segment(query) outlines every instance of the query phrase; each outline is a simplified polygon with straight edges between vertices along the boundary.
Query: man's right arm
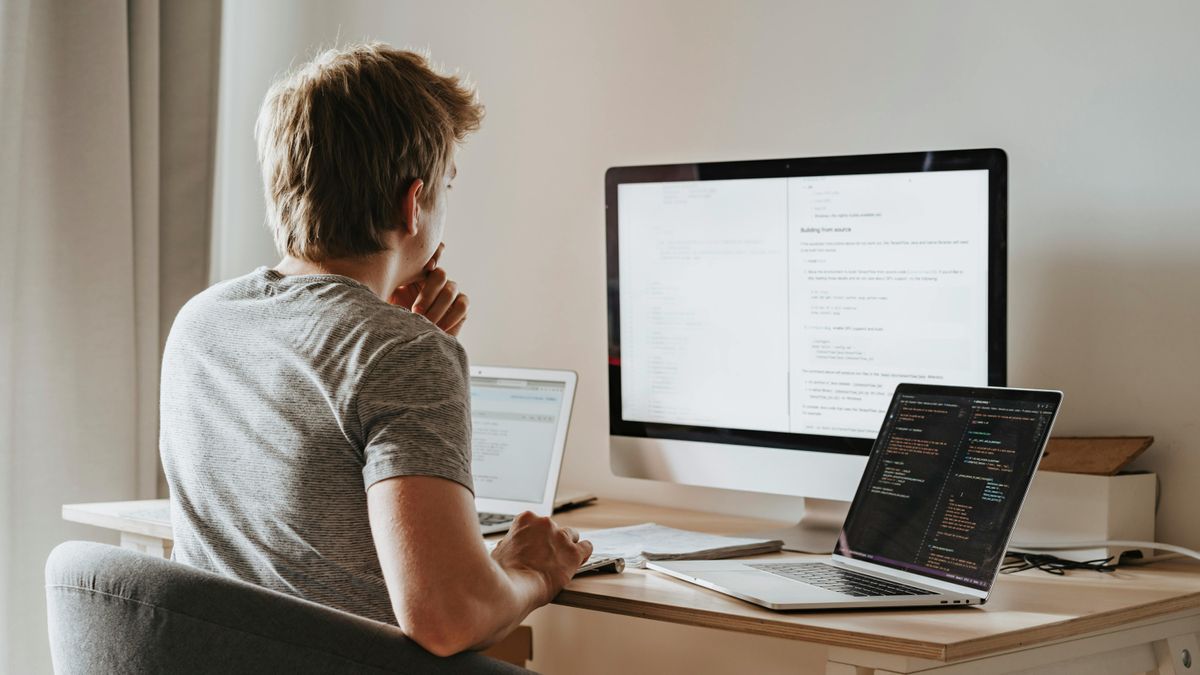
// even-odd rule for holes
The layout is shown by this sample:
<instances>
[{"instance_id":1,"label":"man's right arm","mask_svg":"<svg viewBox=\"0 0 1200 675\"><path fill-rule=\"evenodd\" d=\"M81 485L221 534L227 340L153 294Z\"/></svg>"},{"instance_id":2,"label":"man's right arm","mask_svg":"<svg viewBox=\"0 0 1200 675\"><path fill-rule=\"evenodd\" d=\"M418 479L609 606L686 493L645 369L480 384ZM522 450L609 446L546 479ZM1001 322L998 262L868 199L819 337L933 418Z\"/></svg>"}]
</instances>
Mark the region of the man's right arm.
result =
<instances>
[{"instance_id":1,"label":"man's right arm","mask_svg":"<svg viewBox=\"0 0 1200 675\"><path fill-rule=\"evenodd\" d=\"M373 538L398 625L411 638L431 653L442 656L486 647L507 635L534 609L550 602L592 552L590 542L578 542L578 533L526 512L517 518L512 529L491 556L484 545L471 492L454 481L432 476L399 476L375 482L368 489L368 507Z\"/></svg>"}]
</instances>

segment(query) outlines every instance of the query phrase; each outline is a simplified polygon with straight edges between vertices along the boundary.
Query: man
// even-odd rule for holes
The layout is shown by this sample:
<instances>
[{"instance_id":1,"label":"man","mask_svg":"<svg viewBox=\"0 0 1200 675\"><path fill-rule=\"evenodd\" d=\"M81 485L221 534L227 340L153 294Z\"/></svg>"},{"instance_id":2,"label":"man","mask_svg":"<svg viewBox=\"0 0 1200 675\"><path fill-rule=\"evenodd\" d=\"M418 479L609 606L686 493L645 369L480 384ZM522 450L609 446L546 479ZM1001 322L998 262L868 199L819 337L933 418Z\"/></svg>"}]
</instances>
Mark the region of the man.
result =
<instances>
[{"instance_id":1,"label":"man","mask_svg":"<svg viewBox=\"0 0 1200 675\"><path fill-rule=\"evenodd\" d=\"M426 649L439 656L486 647L509 633L530 611L552 600L592 550L575 532L528 513L518 516L510 533L489 556L480 535L472 494L467 356L455 337L467 318L467 299L439 265L447 196L455 175L455 146L479 126L483 112L470 89L457 79L432 72L423 56L374 44L327 52L270 88L256 128L270 226L284 259L276 266L216 285L190 301L176 318L164 355L161 404L161 453L171 492L176 560L395 625Z\"/></svg>"}]
</instances>

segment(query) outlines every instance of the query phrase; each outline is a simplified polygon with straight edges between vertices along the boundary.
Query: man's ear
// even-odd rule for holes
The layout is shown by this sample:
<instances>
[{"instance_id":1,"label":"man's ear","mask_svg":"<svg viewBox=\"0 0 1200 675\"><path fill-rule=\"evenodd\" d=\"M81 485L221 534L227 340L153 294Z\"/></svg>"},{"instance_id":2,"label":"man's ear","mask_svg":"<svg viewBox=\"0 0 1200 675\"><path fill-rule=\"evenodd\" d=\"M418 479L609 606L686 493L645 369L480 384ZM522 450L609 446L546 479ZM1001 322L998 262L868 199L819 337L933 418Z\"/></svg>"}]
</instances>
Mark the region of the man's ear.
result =
<instances>
[{"instance_id":1,"label":"man's ear","mask_svg":"<svg viewBox=\"0 0 1200 675\"><path fill-rule=\"evenodd\" d=\"M402 216L403 220L400 225L406 235L415 236L418 232L418 226L421 209L420 204L424 182L418 178L412 181L406 190L402 202Z\"/></svg>"}]
</instances>

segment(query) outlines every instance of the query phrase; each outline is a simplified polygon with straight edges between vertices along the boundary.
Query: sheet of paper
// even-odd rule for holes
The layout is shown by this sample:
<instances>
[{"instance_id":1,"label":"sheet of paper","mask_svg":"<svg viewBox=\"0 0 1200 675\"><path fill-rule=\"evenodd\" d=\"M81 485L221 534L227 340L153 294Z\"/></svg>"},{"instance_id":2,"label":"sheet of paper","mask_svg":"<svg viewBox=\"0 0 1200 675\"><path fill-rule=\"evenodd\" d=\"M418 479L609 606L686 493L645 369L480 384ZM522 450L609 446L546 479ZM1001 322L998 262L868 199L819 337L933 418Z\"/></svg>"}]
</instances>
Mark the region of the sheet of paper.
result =
<instances>
[{"instance_id":1,"label":"sheet of paper","mask_svg":"<svg viewBox=\"0 0 1200 675\"><path fill-rule=\"evenodd\" d=\"M676 529L653 523L645 523L637 525L581 532L581 537L592 542L594 547L593 556L617 557L624 558L628 567L644 568L646 559L663 559L688 557L706 552L743 548L751 549L746 553L758 552L761 547L770 548L771 540L751 538L731 537Z\"/></svg>"}]
</instances>

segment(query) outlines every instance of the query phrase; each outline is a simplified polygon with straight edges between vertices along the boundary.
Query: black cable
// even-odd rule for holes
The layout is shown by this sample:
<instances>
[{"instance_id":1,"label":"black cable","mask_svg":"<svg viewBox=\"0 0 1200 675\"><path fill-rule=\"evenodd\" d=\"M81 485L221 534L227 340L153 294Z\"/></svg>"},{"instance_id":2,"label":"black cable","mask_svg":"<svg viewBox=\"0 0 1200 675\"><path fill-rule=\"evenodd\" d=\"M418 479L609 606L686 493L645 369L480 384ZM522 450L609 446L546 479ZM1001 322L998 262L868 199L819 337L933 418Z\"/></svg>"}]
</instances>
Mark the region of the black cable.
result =
<instances>
[{"instance_id":1,"label":"black cable","mask_svg":"<svg viewBox=\"0 0 1200 675\"><path fill-rule=\"evenodd\" d=\"M1117 569L1118 565L1113 563L1114 557L1084 561L1074 561L1043 553L1026 553L1009 551L1000 569L1000 573L1007 574L1033 569L1038 569L1051 574L1062 576L1069 570L1087 570L1105 573L1111 572Z\"/></svg>"}]
</instances>

